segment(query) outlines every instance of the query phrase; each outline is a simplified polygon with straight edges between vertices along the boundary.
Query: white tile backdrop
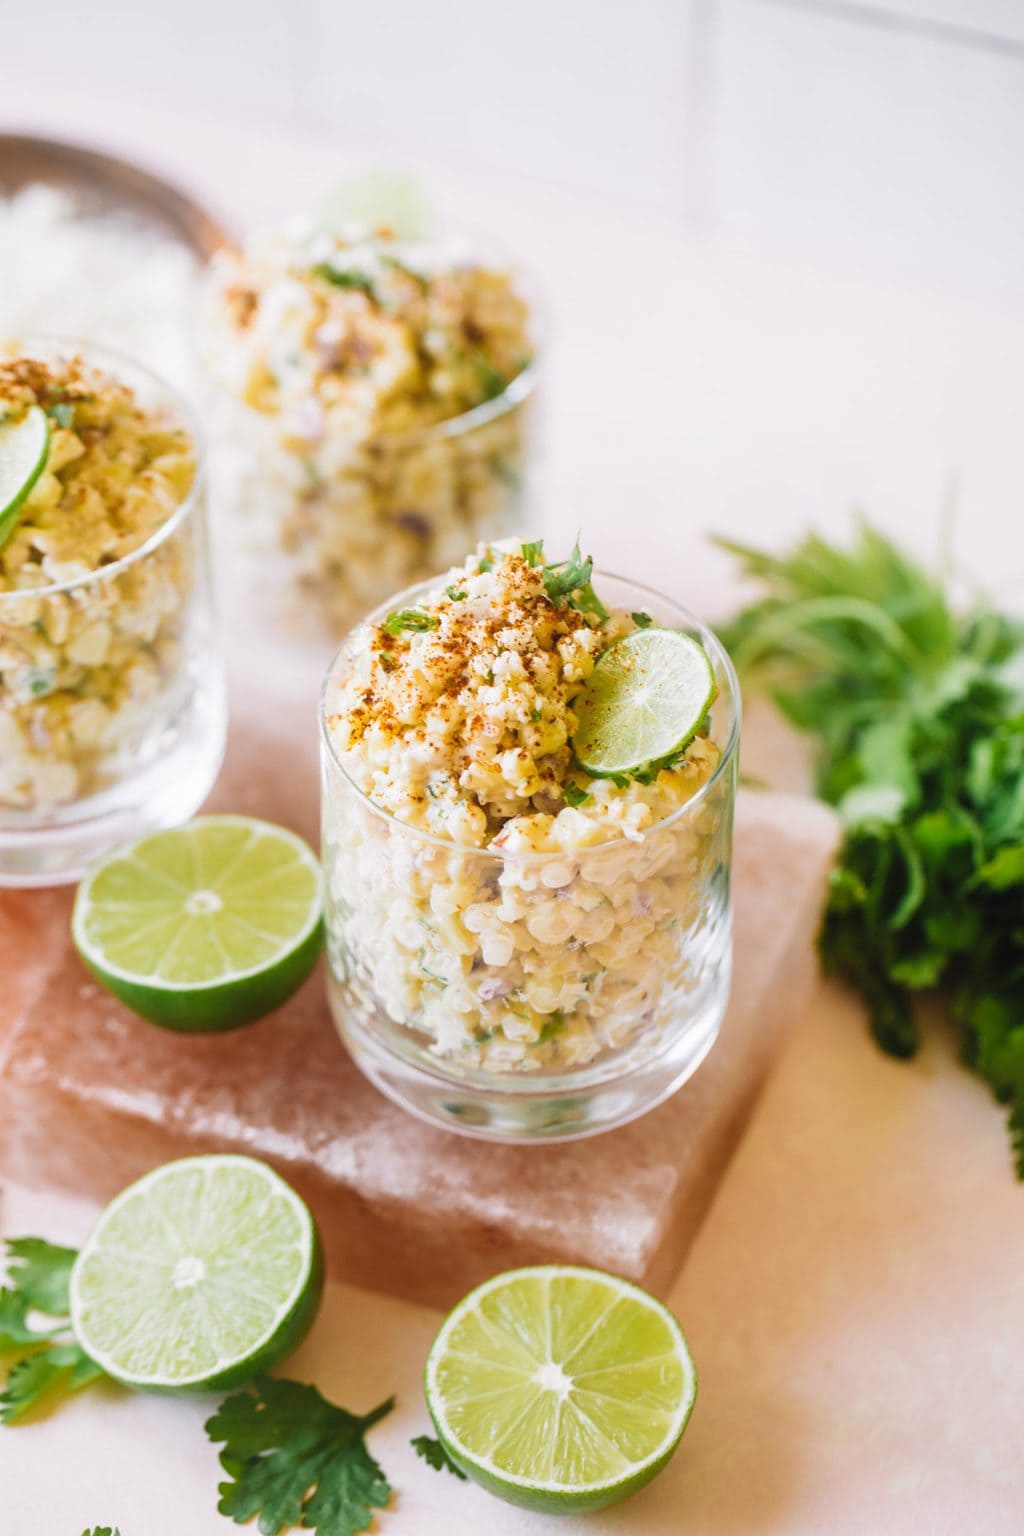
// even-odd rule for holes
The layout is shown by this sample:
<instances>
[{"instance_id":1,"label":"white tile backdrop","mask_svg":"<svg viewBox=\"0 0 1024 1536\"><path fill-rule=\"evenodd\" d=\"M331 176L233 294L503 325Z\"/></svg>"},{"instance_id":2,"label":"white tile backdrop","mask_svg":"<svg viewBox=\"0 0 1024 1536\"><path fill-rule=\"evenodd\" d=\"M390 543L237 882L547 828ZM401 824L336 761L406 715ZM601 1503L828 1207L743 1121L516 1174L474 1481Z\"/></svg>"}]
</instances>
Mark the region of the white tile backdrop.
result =
<instances>
[{"instance_id":1,"label":"white tile backdrop","mask_svg":"<svg viewBox=\"0 0 1024 1536\"><path fill-rule=\"evenodd\" d=\"M394 161L409 157L526 178L685 228L777 244L1001 296L1024 297L1024 0L561 0L175 0L173 7L142 0L50 0L44 14L18 0L1 0L0 87L32 81L87 87L99 94L224 113L323 134Z\"/></svg>"},{"instance_id":2,"label":"white tile backdrop","mask_svg":"<svg viewBox=\"0 0 1024 1536\"><path fill-rule=\"evenodd\" d=\"M489 230L539 278L548 314L542 490L530 523L560 545L582 526L601 564L659 581L711 613L732 569L706 541L707 530L780 543L810 524L841 536L854 503L923 554L935 551L941 505L957 487L957 555L1024 608L1024 459L1019 428L1024 385L1024 46L1015 33L1024 0L893 0L886 6L831 0L519 0L517 5L449 0L248 0L180 0L172 14L139 1L91 0L88 12L48 0L46 30L26 25L24 0L0 0L0 124L93 139L165 171L245 226L316 204L336 181L369 163L407 163L421 172L453 226Z\"/></svg>"}]
</instances>

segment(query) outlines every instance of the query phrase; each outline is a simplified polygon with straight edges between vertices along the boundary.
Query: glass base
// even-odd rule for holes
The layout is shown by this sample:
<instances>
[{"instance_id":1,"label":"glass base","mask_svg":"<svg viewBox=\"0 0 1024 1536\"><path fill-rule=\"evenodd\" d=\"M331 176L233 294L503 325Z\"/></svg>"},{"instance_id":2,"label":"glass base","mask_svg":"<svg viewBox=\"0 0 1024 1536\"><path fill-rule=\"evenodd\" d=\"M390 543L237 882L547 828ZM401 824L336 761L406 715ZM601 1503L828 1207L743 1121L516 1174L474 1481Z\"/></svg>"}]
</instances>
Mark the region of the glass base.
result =
<instances>
[{"instance_id":1,"label":"glass base","mask_svg":"<svg viewBox=\"0 0 1024 1536\"><path fill-rule=\"evenodd\" d=\"M0 813L0 888L42 887L77 882L89 865L119 843L188 820L206 799L225 756L226 709L222 688L209 686L194 699L186 726L180 727L169 745L151 763L99 794L69 805L55 807L45 819L38 813Z\"/></svg>"},{"instance_id":2,"label":"glass base","mask_svg":"<svg viewBox=\"0 0 1024 1536\"><path fill-rule=\"evenodd\" d=\"M643 1060L631 1066L628 1054L619 1060L620 1071L609 1072L607 1062L556 1077L541 1078L510 1074L505 1079L474 1077L413 1061L391 1049L379 1031L367 1027L346 988L328 971L330 1009L340 1036L357 1067L386 1097L419 1119L471 1138L507 1143L552 1143L591 1136L625 1125L664 1102L690 1078L708 1054L717 1038L729 991L728 966L721 967L716 987L703 995L703 1006L661 1051L645 1050Z\"/></svg>"}]
</instances>

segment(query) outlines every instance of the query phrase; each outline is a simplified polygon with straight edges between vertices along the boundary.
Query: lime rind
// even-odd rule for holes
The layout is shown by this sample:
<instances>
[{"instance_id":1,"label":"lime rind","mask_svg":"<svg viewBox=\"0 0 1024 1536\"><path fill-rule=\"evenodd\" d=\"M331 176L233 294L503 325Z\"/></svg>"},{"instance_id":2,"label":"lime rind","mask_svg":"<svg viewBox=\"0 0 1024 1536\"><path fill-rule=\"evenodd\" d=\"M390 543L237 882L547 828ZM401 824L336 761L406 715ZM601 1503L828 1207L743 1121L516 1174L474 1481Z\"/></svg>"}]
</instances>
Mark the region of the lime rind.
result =
<instances>
[{"instance_id":1,"label":"lime rind","mask_svg":"<svg viewBox=\"0 0 1024 1536\"><path fill-rule=\"evenodd\" d=\"M632 632L616 641L601 655L587 684L573 704L578 723L571 744L580 767L593 777L607 777L639 771L670 759L683 752L699 732L718 691L712 663L700 643L680 631L653 627Z\"/></svg>"},{"instance_id":2,"label":"lime rind","mask_svg":"<svg viewBox=\"0 0 1024 1536\"><path fill-rule=\"evenodd\" d=\"M462 1300L443 1323L427 1358L424 1381L426 1401L439 1438L453 1461L465 1474L508 1502L551 1513L582 1513L607 1506L642 1487L662 1469L677 1448L693 1408L697 1386L696 1371L683 1332L673 1314L642 1289L626 1281L586 1267L553 1265L509 1272L484 1283ZM623 1302L632 1303L629 1316L635 1323L637 1307L644 1309L670 1342L670 1349L649 1364L658 1366L653 1378L664 1391L664 1359L671 1359L680 1369L679 1401L673 1413L654 1408L654 1396L648 1391L641 1406L627 1399L615 1402L611 1413L621 1439L624 1428L633 1424L645 1438L657 1419L663 1427L657 1445L633 1460L607 1441L620 1463L607 1477L571 1482L559 1477L538 1477L515 1472L468 1446L452 1423L439 1373L454 1333L493 1295L526 1282L574 1279L606 1290L611 1298L608 1313ZM505 1414L519 1417L519 1426L531 1411L538 1422L532 1429L536 1446L553 1445L560 1421L557 1413L544 1417L544 1406L535 1387L529 1391L530 1371L536 1371L539 1349L552 1356L552 1317L534 1321L549 1330L545 1341L521 1314L511 1319L512 1332L496 1338L481 1315L485 1355L459 1356L484 1389L490 1423L500 1403ZM589 1422L591 1409L598 1400L594 1377L603 1400L608 1398L609 1375L643 1372L644 1361L616 1361L602 1371L579 1372L578 1380L590 1380L589 1389L573 1383L568 1395L575 1412L585 1398L580 1415L595 1435L604 1438L600 1427ZM593 1343L594 1330L607 1319L602 1314L557 1364L568 1365Z\"/></svg>"},{"instance_id":3,"label":"lime rind","mask_svg":"<svg viewBox=\"0 0 1024 1536\"><path fill-rule=\"evenodd\" d=\"M71 1325L84 1350L113 1379L139 1390L167 1393L221 1391L266 1372L296 1348L308 1332L318 1308L324 1284L324 1262L319 1234L309 1208L283 1178L260 1161L232 1153L181 1159L155 1169L122 1191L102 1213L73 1267L70 1286ZM190 1263L237 1239L228 1216L216 1212L215 1233L205 1232L202 1200L184 1207L190 1222L179 1232L153 1192L169 1179L221 1178L234 1172L263 1183L266 1193L248 1235L238 1239L234 1277L221 1273L203 1277L203 1290L194 1304L174 1285L173 1270L167 1270L168 1250L178 1246L177 1262ZM215 1356L198 1370L133 1370L103 1339L113 1331L123 1347L142 1354L146 1341L146 1306L157 1320L152 1332L173 1336L173 1347L180 1354L186 1347ZM271 1249L267 1235L275 1214L292 1224L295 1251L285 1256L294 1278L282 1296L274 1297L270 1260L281 1270L282 1254ZM240 1347L220 1356L213 1341L218 1331L237 1330L247 1311L268 1313L268 1321ZM117 1286L105 1297L102 1289L113 1273Z\"/></svg>"},{"instance_id":4,"label":"lime rind","mask_svg":"<svg viewBox=\"0 0 1024 1536\"><path fill-rule=\"evenodd\" d=\"M50 420L39 406L33 405L17 422L0 422L0 546L4 543L17 525L19 512L43 471L48 458L51 433Z\"/></svg>"}]
</instances>

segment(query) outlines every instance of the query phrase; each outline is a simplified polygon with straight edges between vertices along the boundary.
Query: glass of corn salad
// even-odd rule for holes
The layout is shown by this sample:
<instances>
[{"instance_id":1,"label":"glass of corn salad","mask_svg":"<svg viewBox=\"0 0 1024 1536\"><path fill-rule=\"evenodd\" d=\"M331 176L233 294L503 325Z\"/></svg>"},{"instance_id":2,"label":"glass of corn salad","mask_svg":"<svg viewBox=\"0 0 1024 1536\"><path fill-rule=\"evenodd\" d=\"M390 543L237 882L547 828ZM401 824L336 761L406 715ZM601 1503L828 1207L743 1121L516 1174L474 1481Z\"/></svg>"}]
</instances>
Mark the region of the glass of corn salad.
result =
<instances>
[{"instance_id":1,"label":"glass of corn salad","mask_svg":"<svg viewBox=\"0 0 1024 1536\"><path fill-rule=\"evenodd\" d=\"M0 354L0 433L22 427L29 418L41 427L41 449L30 488L0 521L0 885L48 884L76 878L90 859L125 837L187 818L206 797L223 754L225 719L223 680L213 627L207 554L202 451L188 408L161 381L128 359L87 344L48 342Z\"/></svg>"},{"instance_id":2,"label":"glass of corn salad","mask_svg":"<svg viewBox=\"0 0 1024 1536\"><path fill-rule=\"evenodd\" d=\"M461 566L392 598L349 635L329 668L322 695L322 828L331 1008L341 1036L359 1066L383 1091L417 1115L486 1138L549 1140L588 1134L631 1120L665 1098L695 1070L714 1042L725 1006L731 969L730 856L739 723L738 690L728 657L710 631L669 599L614 576L591 576L589 562L566 580L567 565L545 566L539 544L484 545ZM586 772L574 752L578 704L597 663L614 642L652 624L682 632L703 649L714 698L693 737L670 759L609 777Z\"/></svg>"},{"instance_id":3,"label":"glass of corn salad","mask_svg":"<svg viewBox=\"0 0 1024 1536\"><path fill-rule=\"evenodd\" d=\"M349 226L338 233L303 226L255 241L243 255L224 253L215 260L204 331L207 367L218 388L214 414L223 482L249 584L293 634L330 633L337 639L354 619L387 594L453 564L478 539L498 538L520 525L528 454L528 424L536 374L530 310L517 278L507 267L428 239L399 239L386 227Z\"/></svg>"}]
</instances>

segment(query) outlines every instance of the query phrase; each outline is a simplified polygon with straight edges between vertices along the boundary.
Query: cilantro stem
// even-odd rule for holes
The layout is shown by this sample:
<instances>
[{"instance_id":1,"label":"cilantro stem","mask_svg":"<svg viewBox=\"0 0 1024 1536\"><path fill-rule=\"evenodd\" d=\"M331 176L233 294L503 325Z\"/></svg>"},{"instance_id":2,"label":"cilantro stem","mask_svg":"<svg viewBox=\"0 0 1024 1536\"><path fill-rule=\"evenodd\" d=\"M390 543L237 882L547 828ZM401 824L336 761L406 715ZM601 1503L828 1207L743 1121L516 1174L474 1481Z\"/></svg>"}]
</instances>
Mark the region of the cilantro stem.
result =
<instances>
[{"instance_id":1,"label":"cilantro stem","mask_svg":"<svg viewBox=\"0 0 1024 1536\"><path fill-rule=\"evenodd\" d=\"M789 638L794 629L809 628L819 623L844 620L858 623L872 630L892 650L914 667L919 668L922 662L921 654L896 622L883 610L866 600L853 597L829 596L787 605L776 614L763 620L757 630L734 646L733 659L737 668L749 668L771 651L779 640Z\"/></svg>"}]
</instances>

